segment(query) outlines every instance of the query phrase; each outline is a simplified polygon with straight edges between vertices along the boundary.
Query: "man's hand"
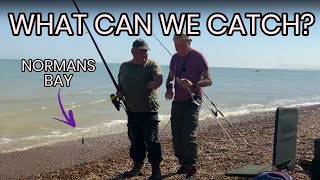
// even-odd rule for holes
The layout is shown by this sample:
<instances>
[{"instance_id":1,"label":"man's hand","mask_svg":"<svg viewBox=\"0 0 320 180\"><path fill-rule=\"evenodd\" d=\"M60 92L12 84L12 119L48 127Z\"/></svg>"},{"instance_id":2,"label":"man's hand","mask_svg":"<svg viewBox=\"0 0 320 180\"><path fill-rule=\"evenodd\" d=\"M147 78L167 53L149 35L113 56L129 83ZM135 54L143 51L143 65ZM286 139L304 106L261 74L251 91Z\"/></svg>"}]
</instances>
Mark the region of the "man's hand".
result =
<instances>
[{"instance_id":1,"label":"man's hand","mask_svg":"<svg viewBox=\"0 0 320 180\"><path fill-rule=\"evenodd\" d=\"M123 93L121 92L116 92L116 97L120 99L124 98L123 97Z\"/></svg>"},{"instance_id":2,"label":"man's hand","mask_svg":"<svg viewBox=\"0 0 320 180\"><path fill-rule=\"evenodd\" d=\"M171 90L167 90L165 94L166 101L167 100L172 100L174 95L173 91Z\"/></svg>"},{"instance_id":3,"label":"man's hand","mask_svg":"<svg viewBox=\"0 0 320 180\"><path fill-rule=\"evenodd\" d=\"M183 88L187 88L187 89L191 87L193 84L190 80L183 78L181 79L180 80L180 84Z\"/></svg>"}]
</instances>

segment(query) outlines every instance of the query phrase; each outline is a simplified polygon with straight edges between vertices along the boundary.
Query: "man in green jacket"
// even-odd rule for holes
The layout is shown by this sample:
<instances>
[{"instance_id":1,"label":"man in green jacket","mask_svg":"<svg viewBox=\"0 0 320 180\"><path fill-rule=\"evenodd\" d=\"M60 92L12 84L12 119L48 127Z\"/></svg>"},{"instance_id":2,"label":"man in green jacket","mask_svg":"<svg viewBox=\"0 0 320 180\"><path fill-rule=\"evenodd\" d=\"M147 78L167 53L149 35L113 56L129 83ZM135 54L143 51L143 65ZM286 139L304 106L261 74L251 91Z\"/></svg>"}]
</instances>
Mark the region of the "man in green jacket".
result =
<instances>
[{"instance_id":1,"label":"man in green jacket","mask_svg":"<svg viewBox=\"0 0 320 180\"><path fill-rule=\"evenodd\" d=\"M162 160L162 153L159 139L158 112L159 105L158 101L157 90L161 85L163 80L162 71L159 65L155 61L148 59L148 50L150 50L145 40L141 39L137 39L133 44L131 51L133 58L132 60L122 63L119 71L118 78L119 86L122 92L117 92L117 97L121 98L125 98L128 107L127 111L128 119L128 135L131 143L130 152L130 156L132 159L134 164L132 170L123 173L125 177L130 177L142 175L142 171L141 171L147 151L148 151L148 159L152 167L152 174L148 179L161 179L160 163Z\"/></svg>"}]
</instances>

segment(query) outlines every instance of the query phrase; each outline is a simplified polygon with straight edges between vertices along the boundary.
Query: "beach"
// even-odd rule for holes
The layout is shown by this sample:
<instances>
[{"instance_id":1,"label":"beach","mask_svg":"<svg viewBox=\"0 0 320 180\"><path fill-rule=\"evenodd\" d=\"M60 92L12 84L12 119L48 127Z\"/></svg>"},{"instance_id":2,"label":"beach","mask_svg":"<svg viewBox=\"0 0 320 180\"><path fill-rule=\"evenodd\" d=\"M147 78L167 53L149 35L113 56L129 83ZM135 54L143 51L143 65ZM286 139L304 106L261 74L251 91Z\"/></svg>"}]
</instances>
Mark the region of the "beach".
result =
<instances>
[{"instance_id":1,"label":"beach","mask_svg":"<svg viewBox=\"0 0 320 180\"><path fill-rule=\"evenodd\" d=\"M0 179L100 179L121 179L121 174L125 171L130 169L132 164L129 155L129 141L125 133L120 133L94 138L84 138L82 142L81 136L77 141L59 143L54 145L35 148L24 151L13 152L0 155ZM239 179L235 177L228 177L223 174L227 171L249 164L271 165L272 161L273 137L274 129L275 111L269 111L265 112L258 112L235 116L229 116L228 118L251 146L250 149L229 125L224 120L220 118L223 125L233 139L239 149L237 149L227 137L215 119L200 121L197 133L198 137L198 171L195 179ZM320 127L318 121L320 114L320 105L298 107L299 113L299 117L297 137L297 153L296 151L297 162L302 159L312 159L313 155L314 139L319 138ZM178 166L173 154L170 131L169 125L161 136L161 141L163 153L163 160L161 168L164 179L184 179L185 175L173 175ZM145 176L135 177L131 179L145 179L151 175L151 168L146 158L143 171ZM287 172L296 179L311 179L305 173Z\"/></svg>"}]
</instances>

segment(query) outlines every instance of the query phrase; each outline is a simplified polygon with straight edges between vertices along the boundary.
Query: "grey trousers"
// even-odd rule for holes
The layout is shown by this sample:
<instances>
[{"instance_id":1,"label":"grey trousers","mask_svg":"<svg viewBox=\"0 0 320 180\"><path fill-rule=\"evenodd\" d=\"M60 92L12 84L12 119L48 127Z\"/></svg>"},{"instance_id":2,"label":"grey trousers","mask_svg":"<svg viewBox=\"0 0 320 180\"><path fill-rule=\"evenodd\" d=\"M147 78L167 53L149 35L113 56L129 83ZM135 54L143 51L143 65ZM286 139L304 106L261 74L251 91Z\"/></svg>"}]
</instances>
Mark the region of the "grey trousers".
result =
<instances>
[{"instance_id":1,"label":"grey trousers","mask_svg":"<svg viewBox=\"0 0 320 180\"><path fill-rule=\"evenodd\" d=\"M159 139L158 112L128 112L128 135L131 142L130 151L130 156L135 163L143 164L147 150L148 152L148 161L152 164L159 164L162 160L162 152L160 143Z\"/></svg>"},{"instance_id":2,"label":"grey trousers","mask_svg":"<svg viewBox=\"0 0 320 180\"><path fill-rule=\"evenodd\" d=\"M172 102L171 117L171 121L172 139L174 151L174 155L178 158L181 165L195 165L197 160L197 152L196 133L196 129L198 126L199 112L201 107L202 99L201 97L196 97L194 98L198 103L199 105L195 104L191 99L187 101L183 102L178 102L174 101Z\"/></svg>"}]
</instances>

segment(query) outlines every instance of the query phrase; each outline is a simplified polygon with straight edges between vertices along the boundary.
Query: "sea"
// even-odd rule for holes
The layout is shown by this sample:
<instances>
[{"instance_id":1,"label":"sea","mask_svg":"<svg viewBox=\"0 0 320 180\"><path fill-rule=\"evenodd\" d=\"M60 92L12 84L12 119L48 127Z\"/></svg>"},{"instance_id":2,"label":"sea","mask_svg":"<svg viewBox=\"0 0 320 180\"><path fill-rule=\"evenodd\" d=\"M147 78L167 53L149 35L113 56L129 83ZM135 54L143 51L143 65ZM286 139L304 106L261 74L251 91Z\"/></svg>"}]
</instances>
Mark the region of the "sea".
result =
<instances>
[{"instance_id":1,"label":"sea","mask_svg":"<svg viewBox=\"0 0 320 180\"><path fill-rule=\"evenodd\" d=\"M12 60L0 59L0 154L26 150L32 148L49 145L65 141L69 141L118 133L126 132L126 114L124 110L117 111L109 98L110 94L115 93L116 89L103 63L95 63L95 72L70 72L66 74L73 74L69 87L64 86L44 87L44 75L49 72L22 72L21 60ZM303 106L320 104L320 70L264 69L236 68L210 67L210 72L213 78L213 86L204 88L204 91L209 98L203 98L212 109L211 101L225 116L241 115L254 112L269 111L275 111L278 106ZM171 101L164 99L165 88L163 84L158 91L160 102L159 117L162 128L170 120ZM60 88L60 99L66 112L72 110L76 124L75 128L52 118L65 119L57 99ZM200 120L213 120L213 116L204 104L200 113ZM120 64L108 63L109 68L116 80ZM168 65L161 65L166 80L169 69Z\"/></svg>"}]
</instances>

